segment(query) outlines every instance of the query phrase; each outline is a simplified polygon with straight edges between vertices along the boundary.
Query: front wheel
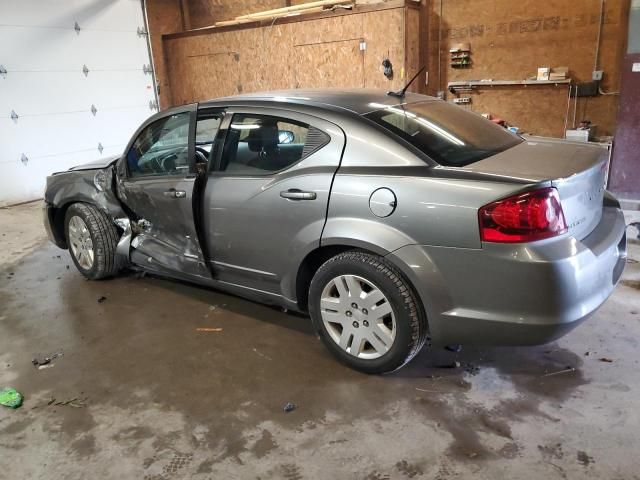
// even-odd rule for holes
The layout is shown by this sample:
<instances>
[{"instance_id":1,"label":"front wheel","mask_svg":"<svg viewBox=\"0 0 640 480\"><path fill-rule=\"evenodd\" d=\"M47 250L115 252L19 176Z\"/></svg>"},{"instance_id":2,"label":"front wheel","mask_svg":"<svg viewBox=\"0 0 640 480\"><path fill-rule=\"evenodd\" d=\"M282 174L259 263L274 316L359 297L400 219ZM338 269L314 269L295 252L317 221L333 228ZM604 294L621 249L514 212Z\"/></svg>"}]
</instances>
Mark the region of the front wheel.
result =
<instances>
[{"instance_id":1,"label":"front wheel","mask_svg":"<svg viewBox=\"0 0 640 480\"><path fill-rule=\"evenodd\" d=\"M349 251L335 256L323 264L312 279L309 295L311 317L315 327L327 348L341 361L352 368L368 373L384 373L396 370L411 360L422 349L427 337L427 329L425 317L410 284L394 266L381 257L363 252Z\"/></svg>"},{"instance_id":2,"label":"front wheel","mask_svg":"<svg viewBox=\"0 0 640 480\"><path fill-rule=\"evenodd\" d=\"M120 268L116 254L116 249L119 236L116 228L107 215L92 205L83 203L75 203L68 208L65 217L65 235L68 247L74 263L79 271L87 278L93 280L100 279L115 275Z\"/></svg>"}]
</instances>

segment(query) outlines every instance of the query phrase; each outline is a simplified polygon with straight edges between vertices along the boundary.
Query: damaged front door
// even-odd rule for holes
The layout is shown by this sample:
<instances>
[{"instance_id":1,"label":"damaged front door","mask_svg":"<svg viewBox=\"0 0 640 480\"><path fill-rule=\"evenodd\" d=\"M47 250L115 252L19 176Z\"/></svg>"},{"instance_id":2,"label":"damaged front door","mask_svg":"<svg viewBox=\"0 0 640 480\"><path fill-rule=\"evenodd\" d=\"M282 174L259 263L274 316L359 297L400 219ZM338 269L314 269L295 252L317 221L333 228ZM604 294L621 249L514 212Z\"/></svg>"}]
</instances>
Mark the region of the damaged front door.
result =
<instances>
[{"instance_id":1,"label":"damaged front door","mask_svg":"<svg viewBox=\"0 0 640 480\"><path fill-rule=\"evenodd\" d=\"M132 230L130 257L133 263L158 272L190 277L211 278L198 238L194 218L194 188L199 180L196 171L196 154L202 161L203 154L195 149L195 134L196 104L163 112L149 119L134 136L125 155L118 166L118 194L130 211Z\"/></svg>"}]
</instances>

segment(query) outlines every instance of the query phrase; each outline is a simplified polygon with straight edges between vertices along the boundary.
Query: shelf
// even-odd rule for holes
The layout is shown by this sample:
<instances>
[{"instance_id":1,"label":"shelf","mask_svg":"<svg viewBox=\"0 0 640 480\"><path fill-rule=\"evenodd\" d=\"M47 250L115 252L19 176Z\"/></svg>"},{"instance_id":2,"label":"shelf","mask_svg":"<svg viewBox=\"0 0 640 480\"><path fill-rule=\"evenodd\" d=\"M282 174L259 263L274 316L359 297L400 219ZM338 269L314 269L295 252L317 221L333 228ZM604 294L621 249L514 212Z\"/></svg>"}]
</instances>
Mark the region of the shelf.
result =
<instances>
[{"instance_id":1,"label":"shelf","mask_svg":"<svg viewBox=\"0 0 640 480\"><path fill-rule=\"evenodd\" d=\"M524 85L552 85L567 84L571 83L572 79L563 79L561 80L544 80L540 81L536 80L506 80L484 81L464 81L448 82L448 88L464 87L487 86Z\"/></svg>"}]
</instances>

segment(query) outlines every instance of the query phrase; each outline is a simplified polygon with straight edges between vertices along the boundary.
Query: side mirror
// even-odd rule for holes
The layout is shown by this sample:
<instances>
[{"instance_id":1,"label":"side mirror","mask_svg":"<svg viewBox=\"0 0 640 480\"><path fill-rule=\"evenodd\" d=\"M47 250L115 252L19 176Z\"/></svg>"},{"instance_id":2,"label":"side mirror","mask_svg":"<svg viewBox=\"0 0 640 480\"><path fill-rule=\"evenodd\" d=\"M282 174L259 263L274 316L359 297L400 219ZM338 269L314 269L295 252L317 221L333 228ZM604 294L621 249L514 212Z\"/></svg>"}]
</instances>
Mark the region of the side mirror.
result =
<instances>
[{"instance_id":1,"label":"side mirror","mask_svg":"<svg viewBox=\"0 0 640 480\"><path fill-rule=\"evenodd\" d=\"M279 130L278 135L278 143L281 144L289 144L294 142L295 136L293 132L288 130Z\"/></svg>"}]
</instances>

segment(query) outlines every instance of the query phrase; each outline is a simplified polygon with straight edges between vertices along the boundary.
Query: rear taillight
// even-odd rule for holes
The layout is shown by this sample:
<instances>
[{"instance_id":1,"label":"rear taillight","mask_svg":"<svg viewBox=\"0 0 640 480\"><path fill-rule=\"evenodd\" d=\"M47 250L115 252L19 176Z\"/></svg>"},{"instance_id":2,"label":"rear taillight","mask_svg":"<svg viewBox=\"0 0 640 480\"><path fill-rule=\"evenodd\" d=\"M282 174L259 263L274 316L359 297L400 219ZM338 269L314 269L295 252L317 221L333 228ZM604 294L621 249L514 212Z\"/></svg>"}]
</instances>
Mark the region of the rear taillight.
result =
<instances>
[{"instance_id":1,"label":"rear taillight","mask_svg":"<svg viewBox=\"0 0 640 480\"><path fill-rule=\"evenodd\" d=\"M486 242L513 243L527 242L544 239L562 234L568 230L556 188L550 187L521 194L494 202L479 209L479 219L481 239Z\"/></svg>"}]
</instances>

